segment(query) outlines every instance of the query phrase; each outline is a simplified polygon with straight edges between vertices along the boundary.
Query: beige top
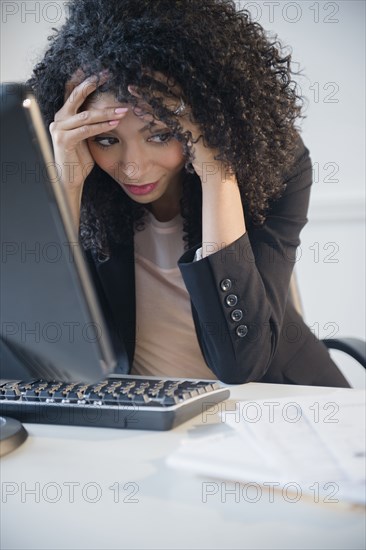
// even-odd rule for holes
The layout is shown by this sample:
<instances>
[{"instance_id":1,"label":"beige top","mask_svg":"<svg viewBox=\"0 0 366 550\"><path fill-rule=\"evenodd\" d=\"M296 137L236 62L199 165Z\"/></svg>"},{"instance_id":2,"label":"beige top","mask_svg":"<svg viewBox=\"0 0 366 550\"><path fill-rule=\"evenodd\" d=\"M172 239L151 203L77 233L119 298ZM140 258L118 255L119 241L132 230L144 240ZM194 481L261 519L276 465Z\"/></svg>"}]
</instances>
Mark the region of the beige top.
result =
<instances>
[{"instance_id":1,"label":"beige top","mask_svg":"<svg viewBox=\"0 0 366 550\"><path fill-rule=\"evenodd\" d=\"M214 374L207 366L203 358L196 335L191 310L190 299L176 262L185 250L182 235L183 220L180 215L167 222L159 222L149 213L144 230L136 232L135 237L136 320L136 342L134 362L131 374L192 378L217 379Z\"/></svg>"}]
</instances>

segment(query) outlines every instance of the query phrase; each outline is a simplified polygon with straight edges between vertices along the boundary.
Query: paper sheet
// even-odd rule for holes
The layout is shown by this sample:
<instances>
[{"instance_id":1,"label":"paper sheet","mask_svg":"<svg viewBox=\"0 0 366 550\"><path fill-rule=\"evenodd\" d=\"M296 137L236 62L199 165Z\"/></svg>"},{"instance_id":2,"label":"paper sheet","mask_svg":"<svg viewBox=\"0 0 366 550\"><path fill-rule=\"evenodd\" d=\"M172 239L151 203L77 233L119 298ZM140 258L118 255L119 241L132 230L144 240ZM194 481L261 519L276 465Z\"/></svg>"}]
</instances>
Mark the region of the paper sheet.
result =
<instances>
[{"instance_id":1,"label":"paper sheet","mask_svg":"<svg viewBox=\"0 0 366 550\"><path fill-rule=\"evenodd\" d=\"M276 481L282 484L294 483L299 484L304 492L313 493L315 487L323 494L335 493L337 498L365 504L365 392L360 390L347 390L339 389L330 394L281 399L237 402L237 414L221 412L222 425L212 429L211 436L185 440L177 451L168 458L167 465L185 469L198 474L216 478L264 484Z\"/></svg>"}]
</instances>

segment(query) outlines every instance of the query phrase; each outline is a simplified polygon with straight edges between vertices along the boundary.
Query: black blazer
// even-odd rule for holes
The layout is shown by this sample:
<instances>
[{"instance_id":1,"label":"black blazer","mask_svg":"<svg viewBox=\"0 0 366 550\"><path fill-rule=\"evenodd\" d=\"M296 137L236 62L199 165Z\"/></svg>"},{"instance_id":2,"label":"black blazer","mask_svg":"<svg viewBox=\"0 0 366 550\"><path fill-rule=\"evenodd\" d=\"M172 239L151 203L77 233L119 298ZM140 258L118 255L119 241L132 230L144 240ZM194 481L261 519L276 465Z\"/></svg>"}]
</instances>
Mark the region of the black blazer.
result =
<instances>
[{"instance_id":1,"label":"black blazer","mask_svg":"<svg viewBox=\"0 0 366 550\"><path fill-rule=\"evenodd\" d=\"M249 225L245 234L231 245L196 262L192 261L200 242L183 254L178 263L185 284L191 299L192 314L198 339L204 359L217 378L225 383L236 384L252 381L314 385L347 386L347 382L332 361L325 346L317 340L287 299L291 273L296 261L296 250L300 243L299 234L306 222L312 176L312 168L308 150L299 136L295 163L292 170L285 176L286 190L279 200L273 203L264 225L259 228ZM110 259L104 263L94 262L92 254L86 254L118 358L118 371L129 374L132 366L135 344L135 291L133 238L128 244L112 245Z\"/></svg>"}]
</instances>

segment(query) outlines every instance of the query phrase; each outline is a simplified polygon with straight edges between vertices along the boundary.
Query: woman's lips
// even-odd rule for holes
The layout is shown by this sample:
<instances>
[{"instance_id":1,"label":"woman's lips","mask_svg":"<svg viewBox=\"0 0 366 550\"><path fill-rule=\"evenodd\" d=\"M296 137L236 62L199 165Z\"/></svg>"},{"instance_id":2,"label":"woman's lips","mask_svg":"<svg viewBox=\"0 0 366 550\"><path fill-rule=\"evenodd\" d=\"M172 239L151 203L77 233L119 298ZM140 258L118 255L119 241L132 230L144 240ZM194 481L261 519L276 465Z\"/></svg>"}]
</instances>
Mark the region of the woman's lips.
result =
<instances>
[{"instance_id":1,"label":"woman's lips","mask_svg":"<svg viewBox=\"0 0 366 550\"><path fill-rule=\"evenodd\" d=\"M158 182L159 181L143 185L132 185L124 184L124 185L128 191L132 194L137 195L145 195L150 193L157 187L158 183Z\"/></svg>"}]
</instances>

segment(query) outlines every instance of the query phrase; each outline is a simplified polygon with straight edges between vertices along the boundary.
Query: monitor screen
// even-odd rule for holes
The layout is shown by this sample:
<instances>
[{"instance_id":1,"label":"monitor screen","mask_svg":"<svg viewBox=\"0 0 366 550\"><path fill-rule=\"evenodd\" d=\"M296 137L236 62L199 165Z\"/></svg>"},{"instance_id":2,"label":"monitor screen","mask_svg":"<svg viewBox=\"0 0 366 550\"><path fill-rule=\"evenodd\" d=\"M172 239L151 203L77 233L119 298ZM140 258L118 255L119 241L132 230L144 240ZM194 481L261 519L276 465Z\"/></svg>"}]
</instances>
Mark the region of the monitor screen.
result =
<instances>
[{"instance_id":1,"label":"monitor screen","mask_svg":"<svg viewBox=\"0 0 366 550\"><path fill-rule=\"evenodd\" d=\"M0 378L5 379L19 379L42 378L46 380L82 381L89 382L100 380L114 370L116 363L106 324L101 311L84 256L59 177L58 168L55 164L48 134L44 126L36 100L23 84L2 83L0 103L1 113L1 223L0 336Z\"/></svg>"}]
</instances>

